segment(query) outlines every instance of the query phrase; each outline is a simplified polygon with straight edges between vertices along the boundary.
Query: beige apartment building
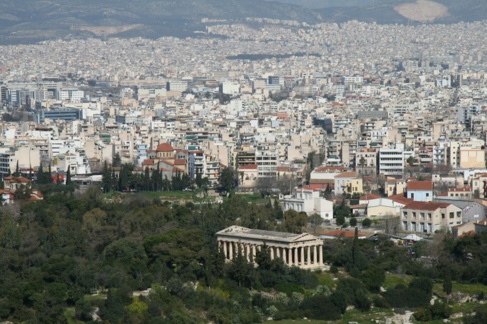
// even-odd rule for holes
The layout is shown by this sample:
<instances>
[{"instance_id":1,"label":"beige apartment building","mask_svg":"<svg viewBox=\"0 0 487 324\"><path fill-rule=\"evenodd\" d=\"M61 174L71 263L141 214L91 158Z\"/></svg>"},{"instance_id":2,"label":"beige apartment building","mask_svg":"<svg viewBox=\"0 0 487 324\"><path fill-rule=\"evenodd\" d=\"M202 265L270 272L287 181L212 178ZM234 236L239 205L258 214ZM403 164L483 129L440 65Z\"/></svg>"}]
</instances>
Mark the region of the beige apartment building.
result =
<instances>
[{"instance_id":1,"label":"beige apartment building","mask_svg":"<svg viewBox=\"0 0 487 324\"><path fill-rule=\"evenodd\" d=\"M415 201L406 205L403 209L401 217L402 230L410 232L433 233L440 230L451 230L451 227L462 224L462 210L454 205L449 203L425 202Z\"/></svg>"}]
</instances>

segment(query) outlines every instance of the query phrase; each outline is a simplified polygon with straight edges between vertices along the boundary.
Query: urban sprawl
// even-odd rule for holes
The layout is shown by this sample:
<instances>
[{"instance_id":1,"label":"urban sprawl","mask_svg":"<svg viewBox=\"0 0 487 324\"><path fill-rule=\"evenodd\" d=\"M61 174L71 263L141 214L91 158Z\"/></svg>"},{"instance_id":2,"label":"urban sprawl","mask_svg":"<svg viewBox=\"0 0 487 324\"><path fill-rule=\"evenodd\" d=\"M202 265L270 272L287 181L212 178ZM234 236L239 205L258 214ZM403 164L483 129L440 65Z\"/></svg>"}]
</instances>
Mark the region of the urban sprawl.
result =
<instances>
[{"instance_id":1,"label":"urban sprawl","mask_svg":"<svg viewBox=\"0 0 487 324\"><path fill-rule=\"evenodd\" d=\"M487 124L487 46L485 42L486 22L445 25L383 25L356 22L312 25L291 21L256 19L244 23L211 22L204 33L194 38L58 40L31 45L0 46L0 67L2 118L0 125L0 177L6 181L2 190L4 203L15 201L15 183L34 179L40 169L52 171L54 181L64 180L68 172L73 180L85 183L101 182L104 166L116 160L121 164L132 164L135 172L152 174L156 171L169 180L184 173L193 182L199 177L206 179L209 188L218 188L220 175L226 167L235 170L236 191L241 192L267 191L280 196L283 209L320 215L330 226L338 223L333 211L334 204L346 198L353 214L361 219L396 219L395 232L411 232L423 235L446 229L458 234L486 229L484 203L487 193L486 142ZM42 199L42 193L36 193L36 199Z\"/></svg>"}]
</instances>

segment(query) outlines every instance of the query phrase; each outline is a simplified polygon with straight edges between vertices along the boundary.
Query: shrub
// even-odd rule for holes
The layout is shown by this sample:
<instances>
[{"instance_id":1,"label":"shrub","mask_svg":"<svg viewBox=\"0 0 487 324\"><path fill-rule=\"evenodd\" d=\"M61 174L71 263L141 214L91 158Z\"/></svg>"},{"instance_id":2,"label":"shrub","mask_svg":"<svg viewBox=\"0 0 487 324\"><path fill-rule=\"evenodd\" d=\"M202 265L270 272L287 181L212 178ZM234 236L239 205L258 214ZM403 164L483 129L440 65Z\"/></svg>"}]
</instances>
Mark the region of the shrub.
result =
<instances>
[{"instance_id":1,"label":"shrub","mask_svg":"<svg viewBox=\"0 0 487 324\"><path fill-rule=\"evenodd\" d=\"M367 228L371 226L372 222L369 218L366 218L362 220L362 226L365 228Z\"/></svg>"},{"instance_id":2,"label":"shrub","mask_svg":"<svg viewBox=\"0 0 487 324\"><path fill-rule=\"evenodd\" d=\"M330 298L322 295L316 295L304 299L304 300L300 307L303 311L305 316L311 319L321 320L328 321L334 321L340 319L341 315L339 309L332 302Z\"/></svg>"}]
</instances>

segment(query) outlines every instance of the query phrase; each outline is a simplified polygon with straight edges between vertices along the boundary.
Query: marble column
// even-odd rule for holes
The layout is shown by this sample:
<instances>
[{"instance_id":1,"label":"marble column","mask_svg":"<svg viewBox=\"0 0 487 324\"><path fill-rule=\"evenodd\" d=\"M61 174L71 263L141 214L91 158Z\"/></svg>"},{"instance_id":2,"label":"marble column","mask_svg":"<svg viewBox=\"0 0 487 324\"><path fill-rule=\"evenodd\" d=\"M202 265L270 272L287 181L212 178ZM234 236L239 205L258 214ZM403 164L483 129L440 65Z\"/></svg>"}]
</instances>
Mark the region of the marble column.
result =
<instances>
[{"instance_id":1,"label":"marble column","mask_svg":"<svg viewBox=\"0 0 487 324\"><path fill-rule=\"evenodd\" d=\"M288 254L287 264L290 266L294 265L293 264L292 255L292 248L288 248L287 250Z\"/></svg>"},{"instance_id":2,"label":"marble column","mask_svg":"<svg viewBox=\"0 0 487 324\"><path fill-rule=\"evenodd\" d=\"M285 264L287 264L287 250L286 248L282 248L282 252L281 250L282 255L281 256L284 263Z\"/></svg>"},{"instance_id":3,"label":"marble column","mask_svg":"<svg viewBox=\"0 0 487 324\"><path fill-rule=\"evenodd\" d=\"M233 255L234 249L233 242L231 241L229 241L229 260L233 260Z\"/></svg>"},{"instance_id":4,"label":"marble column","mask_svg":"<svg viewBox=\"0 0 487 324\"><path fill-rule=\"evenodd\" d=\"M223 245L223 251L225 259L229 258L228 257L227 244L227 242L226 241L222 241Z\"/></svg>"},{"instance_id":5,"label":"marble column","mask_svg":"<svg viewBox=\"0 0 487 324\"><path fill-rule=\"evenodd\" d=\"M315 244L313 247L313 264L317 264L317 247Z\"/></svg>"},{"instance_id":6,"label":"marble column","mask_svg":"<svg viewBox=\"0 0 487 324\"><path fill-rule=\"evenodd\" d=\"M270 259L273 260L274 258L274 248L273 247L269 247L270 253Z\"/></svg>"},{"instance_id":7,"label":"marble column","mask_svg":"<svg viewBox=\"0 0 487 324\"><path fill-rule=\"evenodd\" d=\"M294 249L294 265L298 265L299 264L298 259L298 249L296 246Z\"/></svg>"},{"instance_id":8,"label":"marble column","mask_svg":"<svg viewBox=\"0 0 487 324\"><path fill-rule=\"evenodd\" d=\"M321 245L318 246L318 250L319 260L318 258L319 265L322 265L323 263L323 246Z\"/></svg>"},{"instance_id":9,"label":"marble column","mask_svg":"<svg viewBox=\"0 0 487 324\"><path fill-rule=\"evenodd\" d=\"M248 262L251 262L250 247L249 243L248 245L247 243L245 246L246 253L246 257Z\"/></svg>"},{"instance_id":10,"label":"marble column","mask_svg":"<svg viewBox=\"0 0 487 324\"><path fill-rule=\"evenodd\" d=\"M255 262L256 251L257 251L256 245L252 245L252 262Z\"/></svg>"}]
</instances>

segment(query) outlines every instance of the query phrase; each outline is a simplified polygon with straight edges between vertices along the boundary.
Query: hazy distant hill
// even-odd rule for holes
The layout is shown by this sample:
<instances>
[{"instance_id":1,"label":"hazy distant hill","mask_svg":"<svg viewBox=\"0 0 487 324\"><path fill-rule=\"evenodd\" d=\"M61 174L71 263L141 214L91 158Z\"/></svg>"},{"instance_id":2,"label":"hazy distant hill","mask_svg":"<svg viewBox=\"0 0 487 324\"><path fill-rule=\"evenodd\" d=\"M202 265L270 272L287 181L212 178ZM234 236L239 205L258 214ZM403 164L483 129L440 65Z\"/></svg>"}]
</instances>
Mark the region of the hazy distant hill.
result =
<instances>
[{"instance_id":1,"label":"hazy distant hill","mask_svg":"<svg viewBox=\"0 0 487 324\"><path fill-rule=\"evenodd\" d=\"M350 20L354 20L383 23L414 23L415 19L409 19L395 10L395 7L402 4L413 4L420 3L420 6L413 7L410 11L415 11L419 15L432 8L439 8L439 6L428 6L428 2L432 2L446 7L449 15L431 21L443 23L452 23L462 21L468 22L487 19L487 1L483 0L436 0L432 1L422 0L366 0L362 1L348 0L275 0L285 3L301 4L313 8L322 8L320 9L315 9L325 21L341 22Z\"/></svg>"},{"instance_id":2,"label":"hazy distant hill","mask_svg":"<svg viewBox=\"0 0 487 324\"><path fill-rule=\"evenodd\" d=\"M310 23L324 22L341 22L351 20L356 20L383 23L414 23L416 16L420 16L427 12L425 21L446 23L487 19L487 0L437 0L433 6L426 0L419 0L422 7L426 1L427 11L413 4L416 0L275 0L271 1L255 0L0 0L0 44L17 43L25 43L68 36L75 37L96 36L139 36L143 37L180 36L191 36L197 30L204 30L204 25L200 23L202 18L223 19L242 19L246 17L254 17L298 20ZM428 15L434 15L436 10L444 12L436 19L430 19ZM397 10L399 4L410 4L402 7Z\"/></svg>"},{"instance_id":3,"label":"hazy distant hill","mask_svg":"<svg viewBox=\"0 0 487 324\"><path fill-rule=\"evenodd\" d=\"M132 25L138 27L131 30L122 30L123 35L130 36L157 37L167 35L184 36L191 35L194 30L203 27L198 25L202 18L225 19L241 19L247 17L259 17L305 21L311 23L320 21L317 13L301 7L281 3L256 0L52 0L48 1L22 0L1 0L0 5L0 39L1 43L20 42L26 42L57 37L62 37L69 34L82 35L92 34L92 30L79 31L78 26L115 26Z\"/></svg>"}]
</instances>

